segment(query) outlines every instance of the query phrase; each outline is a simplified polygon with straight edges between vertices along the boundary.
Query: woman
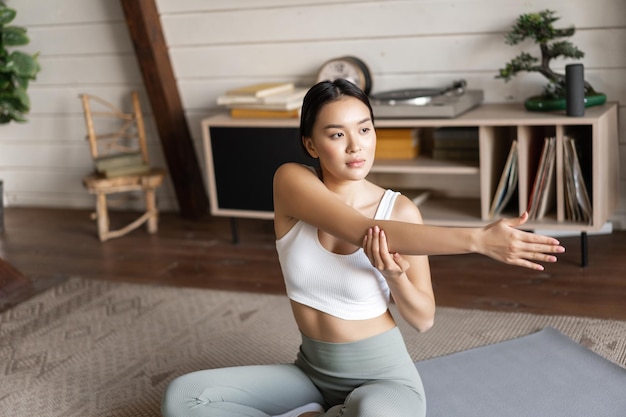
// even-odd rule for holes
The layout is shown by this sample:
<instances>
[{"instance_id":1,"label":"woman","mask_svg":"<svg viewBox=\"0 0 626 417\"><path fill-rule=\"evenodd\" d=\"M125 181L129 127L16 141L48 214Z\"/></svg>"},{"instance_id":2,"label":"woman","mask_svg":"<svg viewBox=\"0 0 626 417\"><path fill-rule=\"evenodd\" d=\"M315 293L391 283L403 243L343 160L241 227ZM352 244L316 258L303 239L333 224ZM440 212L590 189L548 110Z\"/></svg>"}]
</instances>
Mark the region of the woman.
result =
<instances>
[{"instance_id":1,"label":"woman","mask_svg":"<svg viewBox=\"0 0 626 417\"><path fill-rule=\"evenodd\" d=\"M163 404L163 414L168 417L199 416L338 416L407 417L426 415L426 403L422 383L388 307L392 299L403 318L419 331L426 331L434 324L435 304L427 255L452 254L476 252L510 264L541 270L541 262L556 262L554 254L565 251L555 239L521 231L515 228L527 220L526 214L515 219L501 220L483 228L447 228L424 226L418 209L407 197L369 182L366 178L373 164L376 142L373 113L367 97L357 86L345 80L320 82L311 88L304 99L300 127L302 143L306 151L320 162L319 172L296 163L286 163L276 171L274 178L274 199L276 246L295 320L302 335L301 347L294 364L251 366L199 371L177 378L169 385Z\"/></svg>"}]
</instances>

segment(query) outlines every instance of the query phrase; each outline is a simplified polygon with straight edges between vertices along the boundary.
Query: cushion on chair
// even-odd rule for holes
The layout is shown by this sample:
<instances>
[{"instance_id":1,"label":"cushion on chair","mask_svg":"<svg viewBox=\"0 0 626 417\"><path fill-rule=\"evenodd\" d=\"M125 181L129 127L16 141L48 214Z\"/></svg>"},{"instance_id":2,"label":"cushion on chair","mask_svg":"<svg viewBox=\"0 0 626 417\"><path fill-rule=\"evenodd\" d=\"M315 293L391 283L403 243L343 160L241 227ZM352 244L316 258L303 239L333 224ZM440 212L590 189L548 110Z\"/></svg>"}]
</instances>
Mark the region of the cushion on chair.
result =
<instances>
[{"instance_id":1,"label":"cushion on chair","mask_svg":"<svg viewBox=\"0 0 626 417\"><path fill-rule=\"evenodd\" d=\"M106 191L110 190L115 193L115 187L131 187L135 186L138 190L145 187L152 188L158 187L163 182L166 171L161 168L151 168L148 173L115 177L109 178L101 174L94 173L88 175L83 178L83 183L85 187L91 191Z\"/></svg>"}]
</instances>

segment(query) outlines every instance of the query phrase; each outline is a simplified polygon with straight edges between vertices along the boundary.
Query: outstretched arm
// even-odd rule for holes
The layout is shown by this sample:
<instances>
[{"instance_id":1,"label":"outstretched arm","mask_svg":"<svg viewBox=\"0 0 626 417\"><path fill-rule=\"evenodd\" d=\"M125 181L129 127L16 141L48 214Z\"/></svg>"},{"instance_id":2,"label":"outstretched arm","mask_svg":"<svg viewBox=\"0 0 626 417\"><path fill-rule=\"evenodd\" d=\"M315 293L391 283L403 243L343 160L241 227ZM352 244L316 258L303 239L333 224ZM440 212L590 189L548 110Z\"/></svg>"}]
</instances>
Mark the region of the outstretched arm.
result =
<instances>
[{"instance_id":1,"label":"outstretched arm","mask_svg":"<svg viewBox=\"0 0 626 417\"><path fill-rule=\"evenodd\" d=\"M429 226L421 224L388 220L375 220L365 216L339 199L306 167L291 163L280 166L274 177L274 194L275 226L277 237L282 236L287 231L294 220L302 220L324 231L340 238L356 246L361 246L363 238L369 229L378 226L385 231L390 251L408 255L439 255L446 254L479 253L500 261L516 265L540 270L544 268L536 262L554 262L557 258L551 254L564 252L564 248L553 238L522 231L516 228L528 220L525 214L516 219L500 220L482 228L462 228Z\"/></svg>"}]
</instances>

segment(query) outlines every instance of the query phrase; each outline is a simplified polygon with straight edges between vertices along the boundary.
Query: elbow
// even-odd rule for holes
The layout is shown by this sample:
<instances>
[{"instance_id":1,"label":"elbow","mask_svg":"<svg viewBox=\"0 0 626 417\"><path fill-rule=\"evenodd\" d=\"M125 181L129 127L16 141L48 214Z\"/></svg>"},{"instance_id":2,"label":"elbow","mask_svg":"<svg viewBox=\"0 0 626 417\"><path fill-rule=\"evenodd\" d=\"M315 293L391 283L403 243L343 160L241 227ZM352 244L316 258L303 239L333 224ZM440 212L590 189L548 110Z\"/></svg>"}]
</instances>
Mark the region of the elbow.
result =
<instances>
[{"instance_id":1,"label":"elbow","mask_svg":"<svg viewBox=\"0 0 626 417\"><path fill-rule=\"evenodd\" d=\"M400 305L398 305L401 316L415 329L419 332L422 333L426 332L434 326L435 316L435 307L433 302L433 305L427 308L418 308L409 310L405 309L402 309Z\"/></svg>"},{"instance_id":2,"label":"elbow","mask_svg":"<svg viewBox=\"0 0 626 417\"><path fill-rule=\"evenodd\" d=\"M434 326L435 318L435 309L433 305L432 311L431 311L427 314L423 315L418 321L415 326L418 331L418 332L423 333L429 330Z\"/></svg>"},{"instance_id":3,"label":"elbow","mask_svg":"<svg viewBox=\"0 0 626 417\"><path fill-rule=\"evenodd\" d=\"M434 317L431 318L427 320L423 320L415 327L419 331L417 332L423 333L431 329L434 325Z\"/></svg>"}]
</instances>

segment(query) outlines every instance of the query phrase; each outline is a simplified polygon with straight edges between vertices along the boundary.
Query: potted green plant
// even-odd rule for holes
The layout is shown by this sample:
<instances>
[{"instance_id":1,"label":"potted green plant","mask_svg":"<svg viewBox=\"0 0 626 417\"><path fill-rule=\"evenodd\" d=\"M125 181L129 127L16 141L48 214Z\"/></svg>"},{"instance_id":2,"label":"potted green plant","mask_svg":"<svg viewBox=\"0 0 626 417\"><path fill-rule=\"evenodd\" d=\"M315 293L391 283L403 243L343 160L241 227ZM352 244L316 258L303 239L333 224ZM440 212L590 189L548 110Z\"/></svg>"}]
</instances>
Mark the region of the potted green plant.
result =
<instances>
[{"instance_id":1,"label":"potted green plant","mask_svg":"<svg viewBox=\"0 0 626 417\"><path fill-rule=\"evenodd\" d=\"M520 72L537 72L547 78L548 82L541 95L528 98L525 102L525 107L529 110L549 111L554 110L562 110L566 108L565 97L565 75L554 71L550 67L550 62L556 58L568 58L579 59L584 57L584 53L568 40L564 39L573 36L576 30L573 26L566 28L555 28L553 23L559 19L552 10L544 10L537 13L521 14L509 33L505 34L505 43L509 45L515 45L527 39L533 40L540 48L541 57L539 58L526 52L521 53L507 63L504 68L500 69L496 78L500 78L507 82ZM606 97L603 93L599 93L585 80L585 107L602 104L606 101Z\"/></svg>"},{"instance_id":2,"label":"potted green plant","mask_svg":"<svg viewBox=\"0 0 626 417\"><path fill-rule=\"evenodd\" d=\"M8 25L14 20L16 13L14 9L7 7L4 1L0 0L0 124L6 124L12 121L21 122L26 122L24 115L30 111L30 101L27 91L29 82L35 79L40 67L38 60L38 54L31 55L15 50L8 49L28 44L30 40L26 34L26 28ZM0 232L3 232L3 182L0 178Z\"/></svg>"},{"instance_id":3,"label":"potted green plant","mask_svg":"<svg viewBox=\"0 0 626 417\"><path fill-rule=\"evenodd\" d=\"M21 122L26 121L24 115L30 111L30 101L27 91L29 82L35 79L40 67L37 54L30 55L20 51L8 49L14 47L26 45L30 42L25 28L17 26L10 26L16 15L16 11L6 6L5 2L0 0L0 124L5 124L12 121Z\"/></svg>"}]
</instances>

